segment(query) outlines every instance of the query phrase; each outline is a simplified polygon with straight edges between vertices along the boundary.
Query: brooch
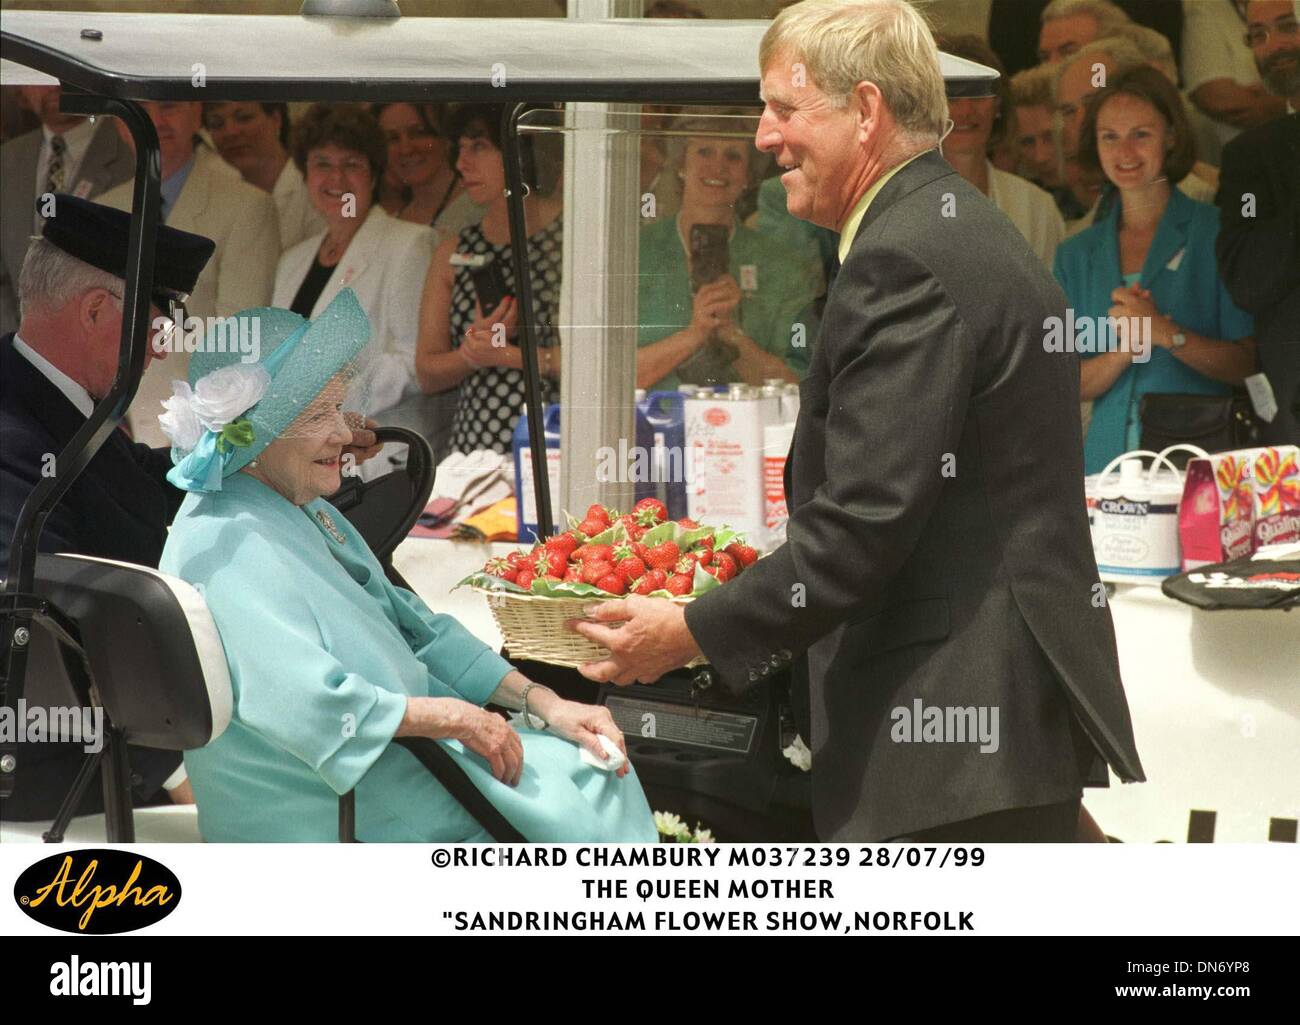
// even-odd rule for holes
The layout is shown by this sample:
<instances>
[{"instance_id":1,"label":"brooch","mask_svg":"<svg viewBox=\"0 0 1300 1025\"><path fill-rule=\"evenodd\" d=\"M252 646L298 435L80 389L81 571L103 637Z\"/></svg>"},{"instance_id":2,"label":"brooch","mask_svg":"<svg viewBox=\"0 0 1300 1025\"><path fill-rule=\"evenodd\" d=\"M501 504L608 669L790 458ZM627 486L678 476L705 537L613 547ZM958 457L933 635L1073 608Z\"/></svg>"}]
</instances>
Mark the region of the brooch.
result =
<instances>
[{"instance_id":1,"label":"brooch","mask_svg":"<svg viewBox=\"0 0 1300 1025\"><path fill-rule=\"evenodd\" d=\"M340 531L330 515L323 510L318 510L315 515L318 522L325 532L335 541L340 544L346 544L346 536Z\"/></svg>"}]
</instances>

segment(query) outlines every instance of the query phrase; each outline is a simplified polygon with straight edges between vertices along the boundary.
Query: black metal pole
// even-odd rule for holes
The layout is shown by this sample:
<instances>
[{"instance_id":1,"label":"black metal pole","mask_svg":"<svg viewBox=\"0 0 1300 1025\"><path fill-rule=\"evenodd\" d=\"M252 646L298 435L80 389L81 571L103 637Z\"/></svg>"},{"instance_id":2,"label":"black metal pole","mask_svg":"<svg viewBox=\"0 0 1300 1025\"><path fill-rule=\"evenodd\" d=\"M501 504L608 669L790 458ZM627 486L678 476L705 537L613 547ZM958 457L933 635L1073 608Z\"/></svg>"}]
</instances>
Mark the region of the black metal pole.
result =
<instances>
[{"instance_id":1,"label":"black metal pole","mask_svg":"<svg viewBox=\"0 0 1300 1025\"><path fill-rule=\"evenodd\" d=\"M31 594L40 536L49 513L123 419L143 374L154 269L155 239L160 218L160 156L157 136L152 122L137 103L64 90L60 109L70 113L115 115L122 119L131 133L136 149L136 166L117 373L108 394L98 402L91 415L56 458L54 476L42 478L24 503L16 524L4 589L4 610L0 628L0 704L14 709L23 694L33 612L17 601L17 595ZM17 753L7 746L0 754L0 794L12 793Z\"/></svg>"},{"instance_id":2,"label":"black metal pole","mask_svg":"<svg viewBox=\"0 0 1300 1025\"><path fill-rule=\"evenodd\" d=\"M512 260L519 303L519 324L521 331L521 351L525 381L525 394L539 537L547 537L552 531L549 472L545 440L544 410L541 399L541 381L538 363L535 331L534 304L524 203L525 187L522 177L517 119L526 108L523 103L505 107L502 120L503 153L507 180L507 201L510 227ZM524 496L516 496L516 500L522 502Z\"/></svg>"}]
</instances>

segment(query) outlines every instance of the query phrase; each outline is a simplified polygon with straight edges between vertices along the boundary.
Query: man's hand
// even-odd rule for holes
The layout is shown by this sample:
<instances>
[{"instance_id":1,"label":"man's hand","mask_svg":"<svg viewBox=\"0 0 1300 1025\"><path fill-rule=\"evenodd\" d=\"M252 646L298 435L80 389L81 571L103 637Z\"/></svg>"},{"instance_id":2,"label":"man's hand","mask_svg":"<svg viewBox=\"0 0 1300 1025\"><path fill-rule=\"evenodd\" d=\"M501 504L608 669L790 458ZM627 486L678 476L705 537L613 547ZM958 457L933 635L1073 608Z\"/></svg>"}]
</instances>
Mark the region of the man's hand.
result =
<instances>
[{"instance_id":1,"label":"man's hand","mask_svg":"<svg viewBox=\"0 0 1300 1025\"><path fill-rule=\"evenodd\" d=\"M352 430L352 441L343 448L343 454L352 456L353 465L357 466L378 454L382 448L382 444L377 443L374 431L379 425L373 418L364 418L364 426L357 426L353 421L354 414L348 414L349 425ZM358 420L360 415L355 415Z\"/></svg>"},{"instance_id":2,"label":"man's hand","mask_svg":"<svg viewBox=\"0 0 1300 1025\"><path fill-rule=\"evenodd\" d=\"M611 658L580 666L578 671L588 679L624 686L637 682L652 683L672 669L683 666L702 653L686 624L683 607L666 599L632 596L622 600L598 603L584 610L588 618L597 621L569 620L565 626L611 651Z\"/></svg>"}]
</instances>

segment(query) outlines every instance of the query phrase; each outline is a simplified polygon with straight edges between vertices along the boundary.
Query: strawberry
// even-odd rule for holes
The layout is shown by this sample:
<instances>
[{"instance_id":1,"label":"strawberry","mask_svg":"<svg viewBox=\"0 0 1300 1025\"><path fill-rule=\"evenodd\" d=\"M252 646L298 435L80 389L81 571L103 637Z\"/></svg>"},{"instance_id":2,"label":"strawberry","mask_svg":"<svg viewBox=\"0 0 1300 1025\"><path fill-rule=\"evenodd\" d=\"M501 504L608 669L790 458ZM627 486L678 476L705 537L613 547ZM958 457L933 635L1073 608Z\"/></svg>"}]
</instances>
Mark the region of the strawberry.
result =
<instances>
[{"instance_id":1,"label":"strawberry","mask_svg":"<svg viewBox=\"0 0 1300 1025\"><path fill-rule=\"evenodd\" d=\"M614 555L616 572L630 584L645 574L646 568L644 561L632 553L631 548L625 545L615 550Z\"/></svg>"},{"instance_id":2,"label":"strawberry","mask_svg":"<svg viewBox=\"0 0 1300 1025\"><path fill-rule=\"evenodd\" d=\"M645 577L654 580L654 589L662 589L665 585L667 579L667 575L664 570L652 568L647 570Z\"/></svg>"},{"instance_id":3,"label":"strawberry","mask_svg":"<svg viewBox=\"0 0 1300 1025\"><path fill-rule=\"evenodd\" d=\"M642 499L635 504L633 508L633 513L639 513L646 509L653 510L654 522L665 522L668 518L668 511L666 505L657 498L648 497Z\"/></svg>"},{"instance_id":4,"label":"strawberry","mask_svg":"<svg viewBox=\"0 0 1300 1025\"><path fill-rule=\"evenodd\" d=\"M680 549L674 541L665 541L652 547L649 551L648 556L645 560L649 566L667 571L674 567L681 555Z\"/></svg>"},{"instance_id":5,"label":"strawberry","mask_svg":"<svg viewBox=\"0 0 1300 1025\"><path fill-rule=\"evenodd\" d=\"M693 588L693 584L691 578L683 574L674 574L667 577L665 588L674 595L681 596L689 594Z\"/></svg>"},{"instance_id":6,"label":"strawberry","mask_svg":"<svg viewBox=\"0 0 1300 1025\"><path fill-rule=\"evenodd\" d=\"M580 567L576 565L570 565L566 571L563 578L564 582L577 583L582 582Z\"/></svg>"},{"instance_id":7,"label":"strawberry","mask_svg":"<svg viewBox=\"0 0 1300 1025\"><path fill-rule=\"evenodd\" d=\"M692 519L684 517L677 520L678 524L688 529L697 529L701 525Z\"/></svg>"},{"instance_id":8,"label":"strawberry","mask_svg":"<svg viewBox=\"0 0 1300 1025\"><path fill-rule=\"evenodd\" d=\"M693 550L689 553L701 566L709 566L712 562L714 558L714 550L710 547L702 547Z\"/></svg>"},{"instance_id":9,"label":"strawberry","mask_svg":"<svg viewBox=\"0 0 1300 1025\"><path fill-rule=\"evenodd\" d=\"M673 568L675 573L682 574L693 577L696 560L688 554L680 557Z\"/></svg>"},{"instance_id":10,"label":"strawberry","mask_svg":"<svg viewBox=\"0 0 1300 1025\"><path fill-rule=\"evenodd\" d=\"M655 580L648 572L638 580L632 588L632 593L638 595L644 596L648 595L662 585L656 585Z\"/></svg>"},{"instance_id":11,"label":"strawberry","mask_svg":"<svg viewBox=\"0 0 1300 1025\"><path fill-rule=\"evenodd\" d=\"M553 577L560 580L567 570L568 562L566 555L559 551L550 551L544 550L538 556L535 563L537 575Z\"/></svg>"},{"instance_id":12,"label":"strawberry","mask_svg":"<svg viewBox=\"0 0 1300 1025\"><path fill-rule=\"evenodd\" d=\"M568 531L546 539L544 546L548 552L560 552L567 561L579 544L579 540L572 532Z\"/></svg>"},{"instance_id":13,"label":"strawberry","mask_svg":"<svg viewBox=\"0 0 1300 1025\"><path fill-rule=\"evenodd\" d=\"M738 571L736 561L726 551L715 554L713 567L714 574L720 582L724 583L734 578Z\"/></svg>"},{"instance_id":14,"label":"strawberry","mask_svg":"<svg viewBox=\"0 0 1300 1025\"><path fill-rule=\"evenodd\" d=\"M484 568L484 572L503 579L514 581L517 570L515 566L511 565L507 559L498 557L489 560Z\"/></svg>"},{"instance_id":15,"label":"strawberry","mask_svg":"<svg viewBox=\"0 0 1300 1025\"><path fill-rule=\"evenodd\" d=\"M603 576L596 582L596 586L612 594L618 595L622 595L626 593L628 585L627 581L617 573L611 572Z\"/></svg>"},{"instance_id":16,"label":"strawberry","mask_svg":"<svg viewBox=\"0 0 1300 1025\"><path fill-rule=\"evenodd\" d=\"M604 532L609 526L609 522L591 518L587 518L580 523L577 529L582 533L588 537L592 537Z\"/></svg>"},{"instance_id":17,"label":"strawberry","mask_svg":"<svg viewBox=\"0 0 1300 1025\"><path fill-rule=\"evenodd\" d=\"M758 554L754 547L738 542L734 542L724 547L724 552L731 555L737 564L737 572L753 564L757 560Z\"/></svg>"},{"instance_id":18,"label":"strawberry","mask_svg":"<svg viewBox=\"0 0 1300 1025\"><path fill-rule=\"evenodd\" d=\"M511 552L505 557L508 564L513 568L517 570L527 563L528 559L527 554L520 550L516 550Z\"/></svg>"},{"instance_id":19,"label":"strawberry","mask_svg":"<svg viewBox=\"0 0 1300 1025\"><path fill-rule=\"evenodd\" d=\"M576 550L573 556L583 563L588 563L593 560L613 562L613 547L607 544L587 544Z\"/></svg>"},{"instance_id":20,"label":"strawberry","mask_svg":"<svg viewBox=\"0 0 1300 1025\"><path fill-rule=\"evenodd\" d=\"M642 543L638 540L633 541L630 546L633 552L637 557L641 558L643 562L649 565L649 554L650 550L648 546Z\"/></svg>"},{"instance_id":21,"label":"strawberry","mask_svg":"<svg viewBox=\"0 0 1300 1025\"><path fill-rule=\"evenodd\" d=\"M614 573L613 563L603 560L588 560L581 569L580 573L583 583L597 584L600 579Z\"/></svg>"},{"instance_id":22,"label":"strawberry","mask_svg":"<svg viewBox=\"0 0 1300 1025\"><path fill-rule=\"evenodd\" d=\"M584 519L602 521L607 528L610 524L610 516L608 511L598 503L594 503L587 509Z\"/></svg>"},{"instance_id":23,"label":"strawberry","mask_svg":"<svg viewBox=\"0 0 1300 1025\"><path fill-rule=\"evenodd\" d=\"M533 570L527 567L525 567L519 570L515 581L517 585L525 589L529 589L535 576Z\"/></svg>"}]
</instances>

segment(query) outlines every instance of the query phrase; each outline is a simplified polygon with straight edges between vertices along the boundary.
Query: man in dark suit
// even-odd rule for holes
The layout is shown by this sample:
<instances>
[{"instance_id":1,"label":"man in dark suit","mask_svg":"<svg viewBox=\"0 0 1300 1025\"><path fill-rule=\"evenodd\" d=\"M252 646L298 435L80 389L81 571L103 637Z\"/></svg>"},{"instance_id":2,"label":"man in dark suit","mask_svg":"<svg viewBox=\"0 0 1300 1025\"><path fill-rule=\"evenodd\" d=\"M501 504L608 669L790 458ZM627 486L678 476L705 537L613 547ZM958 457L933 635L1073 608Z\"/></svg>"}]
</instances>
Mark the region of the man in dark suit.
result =
<instances>
[{"instance_id":1,"label":"man in dark suit","mask_svg":"<svg viewBox=\"0 0 1300 1025\"><path fill-rule=\"evenodd\" d=\"M19 272L31 237L40 225L33 205L40 194L61 192L91 198L134 176L134 154L121 139L106 116L93 123L89 118L60 112L58 86L24 86L20 88L23 101L40 117L42 128L17 137L0 146L0 178L5 184L0 206L0 335L12 332L18 327L19 309L17 286Z\"/></svg>"},{"instance_id":2,"label":"man in dark suit","mask_svg":"<svg viewBox=\"0 0 1300 1025\"><path fill-rule=\"evenodd\" d=\"M1143 780L1120 676L1113 628L1091 549L1083 493L1077 355L1044 344L1050 317L1065 322L1065 298L1010 222L945 163L936 148L947 116L944 88L932 39L916 11L902 0L868 0L854 4L810 0L781 12L759 51L765 104L756 143L782 166L790 213L840 231L841 268L829 295L787 465L788 541L730 581L681 609L661 599L633 598L589 610L602 624L574 623L575 630L610 649L612 658L582 668L591 679L647 683L702 652L732 687L746 687L790 665L810 696L813 808L821 839L1074 840L1084 782L1105 782L1104 762L1126 780ZM879 67L858 67L850 78L835 72L863 51L878 53Z\"/></svg>"},{"instance_id":3,"label":"man in dark suit","mask_svg":"<svg viewBox=\"0 0 1300 1025\"><path fill-rule=\"evenodd\" d=\"M1300 112L1300 36L1295 33L1296 11L1290 0L1253 0L1247 6L1248 31L1261 77L1270 91L1288 100L1286 115L1242 133L1224 147L1217 203L1222 220L1216 246L1220 275L1234 302L1255 316L1255 334L1261 367L1271 385L1279 412L1267 428L1267 440L1275 444L1300 444Z\"/></svg>"},{"instance_id":4,"label":"man in dark suit","mask_svg":"<svg viewBox=\"0 0 1300 1025\"><path fill-rule=\"evenodd\" d=\"M109 390L116 374L130 215L73 196L56 194L53 211L26 255L18 281L23 315L18 332L0 337L0 565L7 568L20 509L41 478L57 471L57 457ZM167 452L131 443L122 431L114 431L48 516L38 544L41 551L74 553L156 566L166 539L166 528L184 496L163 479L171 464ZM85 756L77 743L21 744L15 794L0 802L0 817L11 820L53 819ZM188 293L213 250L211 240L162 226L157 242L153 317L168 309L170 297ZM166 789L174 800L191 800L179 752L129 747L134 802L150 803ZM92 784L79 809L81 815L102 810L102 788ZM167 355L150 347L145 360ZM36 688L57 686L46 681L28 681Z\"/></svg>"}]
</instances>

